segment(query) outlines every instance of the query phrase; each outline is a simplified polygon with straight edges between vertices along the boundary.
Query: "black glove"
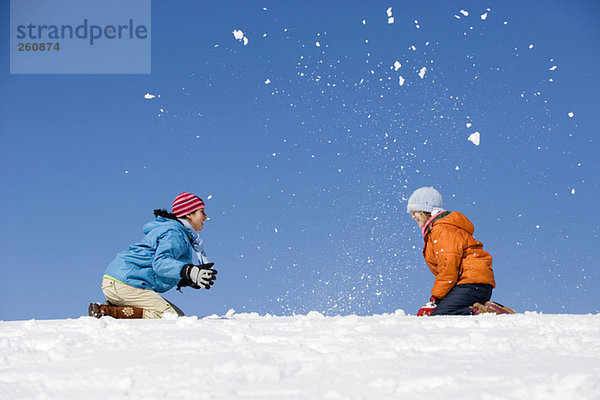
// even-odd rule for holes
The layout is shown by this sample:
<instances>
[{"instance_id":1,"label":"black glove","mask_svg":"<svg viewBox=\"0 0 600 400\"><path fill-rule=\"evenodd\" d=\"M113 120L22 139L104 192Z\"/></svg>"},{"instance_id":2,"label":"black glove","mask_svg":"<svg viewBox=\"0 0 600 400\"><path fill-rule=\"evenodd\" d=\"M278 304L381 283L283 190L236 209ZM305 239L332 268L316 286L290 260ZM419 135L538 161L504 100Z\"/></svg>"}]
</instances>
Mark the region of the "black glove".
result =
<instances>
[{"instance_id":1,"label":"black glove","mask_svg":"<svg viewBox=\"0 0 600 400\"><path fill-rule=\"evenodd\" d=\"M186 286L190 286L195 289L203 288L208 289L213 285L216 278L217 270L212 269L213 262L205 264L199 265L188 264L183 267L181 271L181 280L178 287Z\"/></svg>"}]
</instances>

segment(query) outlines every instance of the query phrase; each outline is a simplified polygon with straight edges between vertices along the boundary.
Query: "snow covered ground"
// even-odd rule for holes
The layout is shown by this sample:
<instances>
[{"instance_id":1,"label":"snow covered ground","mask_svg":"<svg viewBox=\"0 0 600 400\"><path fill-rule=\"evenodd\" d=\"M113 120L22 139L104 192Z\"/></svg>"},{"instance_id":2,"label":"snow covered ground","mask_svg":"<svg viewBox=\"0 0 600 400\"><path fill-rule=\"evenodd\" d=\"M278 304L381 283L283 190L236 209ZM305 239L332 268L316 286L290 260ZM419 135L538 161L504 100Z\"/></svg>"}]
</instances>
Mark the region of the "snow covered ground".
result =
<instances>
[{"instance_id":1,"label":"snow covered ground","mask_svg":"<svg viewBox=\"0 0 600 400\"><path fill-rule=\"evenodd\" d=\"M324 317L315 311L303 316L279 317L229 313L222 317L187 317L158 320L125 320L81 318L73 320L40 320L0 322L0 399L87 399L315 399L529 399L600 399L600 315L548 315L533 313L501 316L485 315L474 317L414 317L398 311L394 314L367 316Z\"/></svg>"}]
</instances>

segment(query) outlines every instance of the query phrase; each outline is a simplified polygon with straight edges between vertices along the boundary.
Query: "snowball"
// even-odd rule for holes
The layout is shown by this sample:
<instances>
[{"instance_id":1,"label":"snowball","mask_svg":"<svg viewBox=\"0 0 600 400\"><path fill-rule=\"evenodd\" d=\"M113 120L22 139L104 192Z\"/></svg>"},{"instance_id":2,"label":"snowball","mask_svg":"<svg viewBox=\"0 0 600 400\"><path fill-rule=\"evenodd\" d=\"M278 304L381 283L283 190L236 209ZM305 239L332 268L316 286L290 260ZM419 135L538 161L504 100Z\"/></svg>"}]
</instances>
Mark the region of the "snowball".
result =
<instances>
[{"instance_id":1,"label":"snowball","mask_svg":"<svg viewBox=\"0 0 600 400\"><path fill-rule=\"evenodd\" d=\"M241 30L234 30L233 33L235 39L241 41L243 39L244 35L243 31Z\"/></svg>"},{"instance_id":2,"label":"snowball","mask_svg":"<svg viewBox=\"0 0 600 400\"><path fill-rule=\"evenodd\" d=\"M475 146L479 146L480 142L480 133L478 132L473 132L468 138L468 140L472 142Z\"/></svg>"},{"instance_id":3,"label":"snowball","mask_svg":"<svg viewBox=\"0 0 600 400\"><path fill-rule=\"evenodd\" d=\"M387 12L388 20L388 24L393 24L394 22L394 17L392 15L392 7L389 7L386 12Z\"/></svg>"},{"instance_id":4,"label":"snowball","mask_svg":"<svg viewBox=\"0 0 600 400\"><path fill-rule=\"evenodd\" d=\"M234 30L233 33L235 39L243 42L244 46L248 44L248 38L245 36L243 31L241 30Z\"/></svg>"}]
</instances>

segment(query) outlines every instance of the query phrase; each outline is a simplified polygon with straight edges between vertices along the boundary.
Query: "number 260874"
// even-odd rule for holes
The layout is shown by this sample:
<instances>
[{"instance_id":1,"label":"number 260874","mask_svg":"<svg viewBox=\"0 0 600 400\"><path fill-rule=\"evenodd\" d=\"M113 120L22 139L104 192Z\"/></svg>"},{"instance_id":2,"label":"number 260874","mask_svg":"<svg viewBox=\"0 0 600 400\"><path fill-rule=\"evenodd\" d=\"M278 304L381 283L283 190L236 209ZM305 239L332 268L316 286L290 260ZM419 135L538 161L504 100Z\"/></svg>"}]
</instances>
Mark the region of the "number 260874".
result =
<instances>
[{"instance_id":1,"label":"number 260874","mask_svg":"<svg viewBox=\"0 0 600 400\"><path fill-rule=\"evenodd\" d=\"M51 42L47 43L18 43L17 48L18 46L18 51L26 51L41 52L60 51L60 47L59 42Z\"/></svg>"}]
</instances>

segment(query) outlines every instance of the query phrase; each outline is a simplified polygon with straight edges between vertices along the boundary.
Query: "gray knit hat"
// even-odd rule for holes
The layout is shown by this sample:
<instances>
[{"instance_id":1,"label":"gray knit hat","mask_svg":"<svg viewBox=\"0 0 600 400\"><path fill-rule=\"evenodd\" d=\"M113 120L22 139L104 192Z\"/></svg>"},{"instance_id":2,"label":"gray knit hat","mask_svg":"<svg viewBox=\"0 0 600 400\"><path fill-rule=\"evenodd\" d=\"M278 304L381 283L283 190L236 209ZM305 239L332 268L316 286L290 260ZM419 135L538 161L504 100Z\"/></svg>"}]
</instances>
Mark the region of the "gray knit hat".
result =
<instances>
[{"instance_id":1,"label":"gray knit hat","mask_svg":"<svg viewBox=\"0 0 600 400\"><path fill-rule=\"evenodd\" d=\"M442 205L442 196L437 190L432 187L421 187L413 192L413 194L408 198L407 211L409 213L415 211L429 212L434 215L443 210Z\"/></svg>"}]
</instances>

